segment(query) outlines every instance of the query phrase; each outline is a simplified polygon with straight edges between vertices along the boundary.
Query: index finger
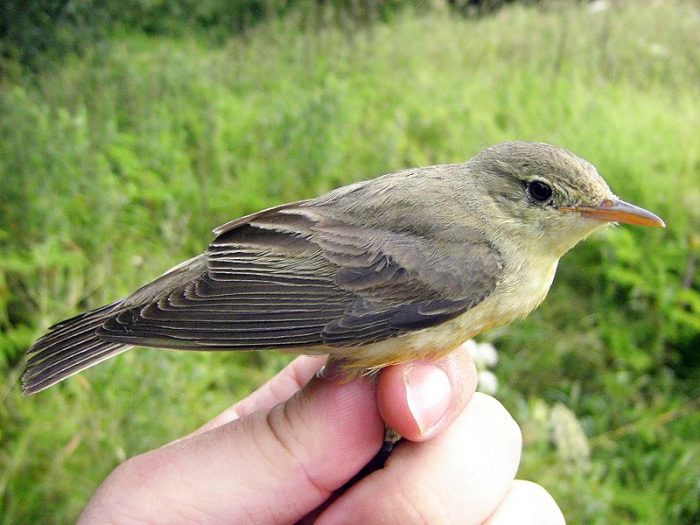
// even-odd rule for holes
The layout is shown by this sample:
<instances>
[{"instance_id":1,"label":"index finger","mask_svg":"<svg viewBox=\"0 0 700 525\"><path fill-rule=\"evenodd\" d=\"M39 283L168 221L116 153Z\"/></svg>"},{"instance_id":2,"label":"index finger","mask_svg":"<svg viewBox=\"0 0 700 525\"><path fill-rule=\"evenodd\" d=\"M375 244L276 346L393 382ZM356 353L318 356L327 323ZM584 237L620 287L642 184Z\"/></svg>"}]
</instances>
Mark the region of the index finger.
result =
<instances>
[{"instance_id":1,"label":"index finger","mask_svg":"<svg viewBox=\"0 0 700 525\"><path fill-rule=\"evenodd\" d=\"M192 437L219 427L240 417L258 411L267 411L276 405L286 401L303 388L326 362L327 356L300 356L295 359L276 375L251 394L225 410L186 437Z\"/></svg>"}]
</instances>

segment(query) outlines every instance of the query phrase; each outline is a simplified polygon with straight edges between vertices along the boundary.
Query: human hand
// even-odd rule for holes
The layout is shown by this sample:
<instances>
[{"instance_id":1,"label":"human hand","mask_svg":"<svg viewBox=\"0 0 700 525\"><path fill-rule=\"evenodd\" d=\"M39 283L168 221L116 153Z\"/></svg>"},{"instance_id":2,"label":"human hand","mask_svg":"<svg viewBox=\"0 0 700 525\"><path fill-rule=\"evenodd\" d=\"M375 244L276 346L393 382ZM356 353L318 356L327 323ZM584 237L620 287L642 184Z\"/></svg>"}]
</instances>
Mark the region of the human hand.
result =
<instances>
[{"instance_id":1,"label":"human hand","mask_svg":"<svg viewBox=\"0 0 700 525\"><path fill-rule=\"evenodd\" d=\"M97 490L80 519L80 523L217 523L274 524L315 523L319 525L366 523L492 524L564 524L564 519L552 497L538 485L513 479L520 459L521 437L518 426L497 400L475 392L476 372L466 352L457 352L435 364L408 363L383 369L377 382L362 377L346 383L315 376L324 361L320 358L299 357L268 383L190 435L158 449L132 458L117 468ZM357 482L320 512L316 511L375 455L382 443L385 422L407 439L397 446L384 467Z\"/></svg>"}]
</instances>

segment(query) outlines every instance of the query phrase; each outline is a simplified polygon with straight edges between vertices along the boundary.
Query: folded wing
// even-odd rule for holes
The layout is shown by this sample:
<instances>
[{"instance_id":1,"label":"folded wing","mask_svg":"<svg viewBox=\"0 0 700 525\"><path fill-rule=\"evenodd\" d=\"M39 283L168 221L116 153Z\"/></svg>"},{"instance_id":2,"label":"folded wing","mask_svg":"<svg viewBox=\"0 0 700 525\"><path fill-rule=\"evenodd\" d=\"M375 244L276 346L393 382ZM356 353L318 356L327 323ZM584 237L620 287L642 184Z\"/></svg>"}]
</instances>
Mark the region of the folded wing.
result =
<instances>
[{"instance_id":1,"label":"folded wing","mask_svg":"<svg viewBox=\"0 0 700 525\"><path fill-rule=\"evenodd\" d=\"M483 300L495 287L501 268L497 255L484 243L452 245L406 232L392 232L360 227L329 218L314 208L295 207L262 214L219 234L206 252L206 269L197 277L165 291L155 300L126 309L108 320L97 331L98 336L106 340L128 344L198 349L237 349L292 348L311 346L350 346L366 344L438 324L459 314Z\"/></svg>"},{"instance_id":2,"label":"folded wing","mask_svg":"<svg viewBox=\"0 0 700 525\"><path fill-rule=\"evenodd\" d=\"M270 209L232 222L216 230L217 236L204 254L177 267L125 299L56 325L30 349L27 370L23 378L24 390L33 393L135 345L184 349L280 349L363 345L443 323L482 301L495 287L502 269L498 256L487 244L479 242L450 242L405 230L393 231L356 226L351 220L334 218L327 209L305 202Z\"/></svg>"}]
</instances>

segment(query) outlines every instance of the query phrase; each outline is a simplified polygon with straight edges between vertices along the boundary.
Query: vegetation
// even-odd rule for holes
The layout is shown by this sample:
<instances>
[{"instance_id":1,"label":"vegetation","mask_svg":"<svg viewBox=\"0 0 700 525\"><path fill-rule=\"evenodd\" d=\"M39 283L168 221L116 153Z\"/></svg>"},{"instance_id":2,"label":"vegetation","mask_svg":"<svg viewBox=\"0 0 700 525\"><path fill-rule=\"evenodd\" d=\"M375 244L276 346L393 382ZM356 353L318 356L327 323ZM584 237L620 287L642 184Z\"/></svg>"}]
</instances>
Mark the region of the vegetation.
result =
<instances>
[{"instance_id":1,"label":"vegetation","mask_svg":"<svg viewBox=\"0 0 700 525\"><path fill-rule=\"evenodd\" d=\"M72 523L95 487L119 461L191 431L273 374L289 357L273 353L203 354L137 349L34 397L24 398L17 389L23 351L50 323L117 298L207 245L210 228L236 216L282 202L314 196L333 187L408 166L462 161L486 145L510 139L542 140L565 146L595 163L617 193L662 215L670 227L663 231L619 226L591 239L565 257L550 296L534 315L486 337L499 349L499 396L523 427L526 447L520 475L540 482L554 494L571 523L700 523L700 282L696 266L700 242L700 22L695 2L616 3L601 12L579 3L507 6L491 15L471 19L440 9L399 11L383 20L341 23L319 7L316 25L304 23L308 10L290 8L218 43L193 30L165 37L123 27L31 73L16 61L5 59L0 94L0 523Z\"/></svg>"}]
</instances>

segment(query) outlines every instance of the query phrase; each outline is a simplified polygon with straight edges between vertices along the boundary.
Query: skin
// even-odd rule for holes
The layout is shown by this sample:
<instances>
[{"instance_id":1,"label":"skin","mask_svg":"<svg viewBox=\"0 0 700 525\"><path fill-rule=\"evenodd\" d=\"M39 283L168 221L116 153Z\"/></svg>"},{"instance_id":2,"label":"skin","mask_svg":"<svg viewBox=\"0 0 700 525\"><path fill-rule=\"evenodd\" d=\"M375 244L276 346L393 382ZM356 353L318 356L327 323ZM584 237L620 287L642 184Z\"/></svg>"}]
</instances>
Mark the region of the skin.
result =
<instances>
[{"instance_id":1,"label":"skin","mask_svg":"<svg viewBox=\"0 0 700 525\"><path fill-rule=\"evenodd\" d=\"M513 479L520 459L521 432L498 400L475 392L476 372L467 354L459 352L435 363L404 364L383 369L377 382L362 377L349 382L314 376L324 359L300 357L271 381L188 436L156 450L135 457L118 467L95 493L78 523L158 524L196 523L337 524L365 523L390 524L564 524L564 520L554 500L540 485ZM317 510L374 455L381 443L385 421L411 440L398 445L384 469L363 478L324 508Z\"/></svg>"}]
</instances>

